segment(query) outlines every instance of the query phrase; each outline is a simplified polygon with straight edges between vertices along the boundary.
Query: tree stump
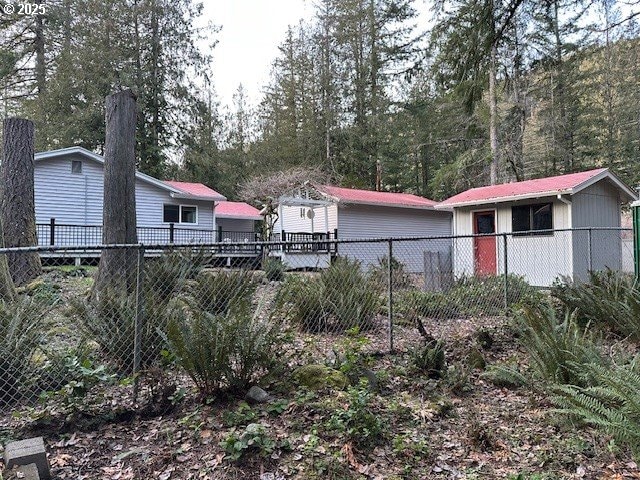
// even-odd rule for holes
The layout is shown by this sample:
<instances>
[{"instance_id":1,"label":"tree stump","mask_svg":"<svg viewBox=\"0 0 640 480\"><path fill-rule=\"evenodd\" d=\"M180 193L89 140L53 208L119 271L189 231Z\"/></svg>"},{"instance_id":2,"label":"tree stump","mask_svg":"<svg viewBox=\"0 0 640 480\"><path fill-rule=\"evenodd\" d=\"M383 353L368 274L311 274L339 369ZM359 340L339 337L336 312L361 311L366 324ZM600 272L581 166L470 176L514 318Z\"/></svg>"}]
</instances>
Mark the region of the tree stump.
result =
<instances>
[{"instance_id":1,"label":"tree stump","mask_svg":"<svg viewBox=\"0 0 640 480\"><path fill-rule=\"evenodd\" d=\"M34 124L29 120L18 118L9 118L4 121L3 130L4 150L3 161L0 167L2 181L0 191L0 210L2 215L4 246L9 247L28 247L37 245L37 235L35 217L34 182ZM16 285L24 285L41 274L42 270L39 254L35 252L28 253L8 253L7 258L9 272Z\"/></svg>"},{"instance_id":2,"label":"tree stump","mask_svg":"<svg viewBox=\"0 0 640 480\"><path fill-rule=\"evenodd\" d=\"M106 97L106 130L104 164L103 231L103 244L108 245L137 244L135 186L135 140L136 118L136 96L129 90L125 90ZM107 288L121 293L131 293L135 283L137 258L135 249L118 248L102 250L95 286L95 294Z\"/></svg>"}]
</instances>

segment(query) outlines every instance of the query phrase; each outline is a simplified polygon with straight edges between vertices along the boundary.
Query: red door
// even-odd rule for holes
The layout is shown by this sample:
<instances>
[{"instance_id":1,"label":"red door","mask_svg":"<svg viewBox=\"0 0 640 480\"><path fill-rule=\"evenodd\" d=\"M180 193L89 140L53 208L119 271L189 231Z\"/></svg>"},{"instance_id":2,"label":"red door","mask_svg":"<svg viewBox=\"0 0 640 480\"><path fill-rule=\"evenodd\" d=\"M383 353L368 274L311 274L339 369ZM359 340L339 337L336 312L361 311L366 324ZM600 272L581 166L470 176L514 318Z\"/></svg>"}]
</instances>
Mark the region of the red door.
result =
<instances>
[{"instance_id":1,"label":"red door","mask_svg":"<svg viewBox=\"0 0 640 480\"><path fill-rule=\"evenodd\" d=\"M497 271L496 248L496 236L487 236L485 237L474 237L474 256L475 274L480 276L495 275ZM495 211L486 211L484 212L473 212L473 220L474 234L490 234L495 233Z\"/></svg>"}]
</instances>

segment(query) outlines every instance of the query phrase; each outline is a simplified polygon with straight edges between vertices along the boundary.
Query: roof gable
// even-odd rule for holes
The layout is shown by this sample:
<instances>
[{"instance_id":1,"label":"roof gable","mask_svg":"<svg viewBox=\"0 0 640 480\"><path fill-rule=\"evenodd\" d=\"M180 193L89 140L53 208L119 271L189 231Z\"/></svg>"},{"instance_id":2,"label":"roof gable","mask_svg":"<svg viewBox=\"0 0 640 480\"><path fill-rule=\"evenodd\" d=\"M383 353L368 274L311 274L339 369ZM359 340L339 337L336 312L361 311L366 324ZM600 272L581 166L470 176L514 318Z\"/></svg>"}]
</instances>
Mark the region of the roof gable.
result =
<instances>
[{"instance_id":1,"label":"roof gable","mask_svg":"<svg viewBox=\"0 0 640 480\"><path fill-rule=\"evenodd\" d=\"M226 200L226 198L213 190L208 189L216 195L215 199L213 195L202 197L187 192L162 181L151 176L143 173L136 170L136 178L142 181L169 192L172 197L177 198L186 198L196 200ZM69 155L76 154L88 159L104 165L104 158L101 156L82 147L76 146L66 148L36 153L34 159L36 160L55 159Z\"/></svg>"},{"instance_id":2,"label":"roof gable","mask_svg":"<svg viewBox=\"0 0 640 480\"><path fill-rule=\"evenodd\" d=\"M243 202L221 201L216 206L215 213L217 217L226 218L231 218L251 220L263 220L259 210L247 203Z\"/></svg>"},{"instance_id":3,"label":"roof gable","mask_svg":"<svg viewBox=\"0 0 640 480\"><path fill-rule=\"evenodd\" d=\"M436 208L446 208L494 203L523 199L562 195L573 195L595 183L605 179L613 183L630 201L637 198L635 193L606 168L602 168L587 171L563 175L530 180L469 189L439 203Z\"/></svg>"}]
</instances>

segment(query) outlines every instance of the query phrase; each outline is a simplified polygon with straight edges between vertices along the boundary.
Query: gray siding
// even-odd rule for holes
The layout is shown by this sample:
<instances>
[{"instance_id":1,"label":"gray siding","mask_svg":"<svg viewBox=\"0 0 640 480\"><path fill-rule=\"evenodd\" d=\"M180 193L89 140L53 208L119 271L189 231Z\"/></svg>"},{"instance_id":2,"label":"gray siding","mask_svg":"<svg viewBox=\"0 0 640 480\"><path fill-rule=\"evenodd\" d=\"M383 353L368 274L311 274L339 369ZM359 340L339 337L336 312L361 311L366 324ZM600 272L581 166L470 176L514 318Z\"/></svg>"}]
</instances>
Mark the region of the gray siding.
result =
<instances>
[{"instance_id":1,"label":"gray siding","mask_svg":"<svg viewBox=\"0 0 640 480\"><path fill-rule=\"evenodd\" d=\"M338 239L363 239L395 237L430 237L451 235L451 213L449 212L402 208L356 205L345 205L338 208ZM451 240L412 240L393 242L393 257L404 264L407 270L413 272L422 272L424 267L424 251L448 252L451 248ZM339 245L339 255L357 259L365 266L376 265L380 259L388 255L388 243L362 243Z\"/></svg>"},{"instance_id":2,"label":"gray siding","mask_svg":"<svg viewBox=\"0 0 640 480\"><path fill-rule=\"evenodd\" d=\"M588 278L589 266L592 270L617 269L622 268L622 243L619 231L575 232L573 241L574 255L574 278L584 280ZM621 201L618 190L605 179L581 191L572 197L573 226L577 228L600 227L621 227L620 205Z\"/></svg>"},{"instance_id":3,"label":"gray siding","mask_svg":"<svg viewBox=\"0 0 640 480\"><path fill-rule=\"evenodd\" d=\"M36 223L41 224L49 224L51 218L55 218L57 224L102 226L103 186L104 178L103 167L100 163L76 153L65 157L37 160L35 164L34 184ZM136 206L138 227L153 227L157 230L145 230L138 240L147 243L155 243L168 242L168 224L163 223L163 204L194 205L198 207L197 224L186 224L176 225L177 230L174 239L176 243L194 243L200 241L212 241L210 232L214 230L213 202L181 200L172 198L169 192L142 180L136 178ZM57 244L68 244L97 243L101 235L101 229L76 230L73 235L57 236L61 240ZM82 160L82 174L71 174L71 160ZM48 238L42 238L38 240L42 244L48 243ZM39 231L45 232L46 228L40 226Z\"/></svg>"}]
</instances>

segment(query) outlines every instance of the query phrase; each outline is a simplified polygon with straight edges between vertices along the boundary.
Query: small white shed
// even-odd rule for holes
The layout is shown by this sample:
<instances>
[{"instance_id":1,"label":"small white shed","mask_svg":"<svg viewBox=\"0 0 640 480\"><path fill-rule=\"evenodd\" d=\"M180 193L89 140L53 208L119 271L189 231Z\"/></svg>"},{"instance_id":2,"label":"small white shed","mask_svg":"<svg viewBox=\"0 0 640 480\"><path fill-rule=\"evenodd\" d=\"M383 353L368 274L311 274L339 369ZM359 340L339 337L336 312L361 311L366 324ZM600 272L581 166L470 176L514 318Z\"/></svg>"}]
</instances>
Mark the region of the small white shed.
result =
<instances>
[{"instance_id":1,"label":"small white shed","mask_svg":"<svg viewBox=\"0 0 640 480\"><path fill-rule=\"evenodd\" d=\"M335 239L376 239L444 236L451 235L451 211L435 210L433 200L411 194L374 191L346 188L329 185L308 185L280 197L278 207L278 217L274 225L275 237L288 241ZM388 254L388 242L371 242L367 243L339 244L336 251L316 252L291 252L283 255L285 262L292 267L322 267L328 265L331 256L336 254L357 259L365 266L375 265ZM424 266L424 251L450 252L450 240L394 242L393 258L404 264L409 271L422 273Z\"/></svg>"},{"instance_id":2,"label":"small white shed","mask_svg":"<svg viewBox=\"0 0 640 480\"><path fill-rule=\"evenodd\" d=\"M456 238L453 243L453 262L454 276L504 274L506 257L507 272L523 276L531 285L547 287L560 275L580 279L587 279L589 270L620 269L622 264L621 206L637 198L634 192L605 167L584 172L470 189L439 203L437 209L453 209L453 234L464 238ZM486 234L480 237L467 237L475 234Z\"/></svg>"}]
</instances>

